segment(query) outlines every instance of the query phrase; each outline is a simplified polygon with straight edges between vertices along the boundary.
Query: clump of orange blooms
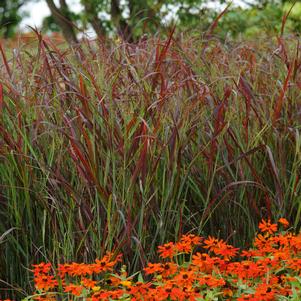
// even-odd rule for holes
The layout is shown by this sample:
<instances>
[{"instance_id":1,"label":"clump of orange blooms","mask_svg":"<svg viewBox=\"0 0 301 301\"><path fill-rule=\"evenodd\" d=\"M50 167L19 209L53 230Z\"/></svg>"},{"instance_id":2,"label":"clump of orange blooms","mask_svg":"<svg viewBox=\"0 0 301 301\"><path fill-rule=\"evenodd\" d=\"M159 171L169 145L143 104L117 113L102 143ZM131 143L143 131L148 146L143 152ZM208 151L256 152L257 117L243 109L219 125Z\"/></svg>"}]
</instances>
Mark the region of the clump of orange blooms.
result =
<instances>
[{"instance_id":1,"label":"clump of orange blooms","mask_svg":"<svg viewBox=\"0 0 301 301\"><path fill-rule=\"evenodd\" d=\"M60 264L56 269L49 263L41 263L33 266L34 280L37 293L29 300L62 300L62 296L69 300L82 300L93 301L126 300L137 301L141 300L150 301L177 300L184 301L213 300L262 301L285 300L301 300L301 235L292 233L287 230L289 224L286 219L282 218L275 225L269 220L262 220L259 225L260 233L256 236L252 249L241 251L222 240L210 236L206 239L192 234L183 235L177 243L170 242L158 247L158 252L162 262L149 263L138 276L128 276L124 266L117 272L116 265L122 261L121 256L108 253L101 259L90 264L78 263L72 263Z\"/></svg>"}]
</instances>

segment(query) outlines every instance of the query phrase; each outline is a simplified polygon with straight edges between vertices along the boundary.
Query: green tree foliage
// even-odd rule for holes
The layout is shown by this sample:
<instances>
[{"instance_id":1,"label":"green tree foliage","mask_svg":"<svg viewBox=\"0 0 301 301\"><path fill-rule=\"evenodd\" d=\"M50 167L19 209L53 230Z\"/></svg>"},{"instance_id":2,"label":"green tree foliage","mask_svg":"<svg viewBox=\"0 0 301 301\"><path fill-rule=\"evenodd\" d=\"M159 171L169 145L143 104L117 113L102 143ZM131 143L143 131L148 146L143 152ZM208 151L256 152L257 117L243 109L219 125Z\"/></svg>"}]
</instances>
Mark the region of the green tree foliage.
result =
<instances>
[{"instance_id":1,"label":"green tree foliage","mask_svg":"<svg viewBox=\"0 0 301 301\"><path fill-rule=\"evenodd\" d=\"M82 16L85 25L91 24L95 31L99 36L114 31L123 34L124 38L129 39L134 39L147 32L156 32L160 26L171 20L170 16L171 10L175 11L175 19L182 25L190 23L191 25L196 16L199 20L199 13L201 5L209 1L207 0L186 0L182 1L176 0L147 0L143 1L139 0L129 0L126 2L122 2L119 0L81 0L84 10ZM103 17L106 14L110 17L107 19Z\"/></svg>"},{"instance_id":2,"label":"green tree foliage","mask_svg":"<svg viewBox=\"0 0 301 301\"><path fill-rule=\"evenodd\" d=\"M209 0L147 0L143 1L139 0L129 0L125 2L118 0L80 0L84 10L80 13L82 29L88 26L92 26L97 35L101 37L111 32L115 32L121 35L127 40L134 40L139 37L144 33L149 33L156 32L160 26L171 21L176 21L181 26L186 26L198 23L204 14L203 4L210 2ZM170 16L173 15L173 20Z\"/></svg>"},{"instance_id":3,"label":"green tree foliage","mask_svg":"<svg viewBox=\"0 0 301 301\"><path fill-rule=\"evenodd\" d=\"M114 33L122 36L125 40L132 41L137 39L146 33L156 33L160 27L175 23L179 30L193 28L203 31L208 27L219 13L218 9L206 6L212 0L129 0L125 1L117 0L76 0L82 4L82 11L76 14L72 12L72 2L65 0L40 0L46 2L52 14L44 19L43 28L47 31L61 31L69 42L76 42L76 31L85 30L92 27L99 37ZM254 36L263 32L268 34L279 32L283 14L289 10L294 2L285 0L241 0L246 5L242 8L232 5L228 11L219 22L216 32L223 37L230 35L235 37L241 34L248 36ZM35 0L1 0L0 5L0 22L3 36L7 38L13 34L17 24L21 21L20 8L25 2ZM286 30L297 32L301 31L301 3L297 2L291 11L286 23ZM227 4L228 0L217 0L216 3Z\"/></svg>"},{"instance_id":4,"label":"green tree foliage","mask_svg":"<svg viewBox=\"0 0 301 301\"><path fill-rule=\"evenodd\" d=\"M285 24L285 30L288 32L293 32L298 33L301 29L301 3L299 2L295 3L291 1L272 0L270 1L255 1L248 7L243 9L241 8L235 8L230 10L221 20L219 26L219 33L224 36L228 34L236 37L237 35L242 34L248 37L255 37L262 33L267 34L272 34L279 33L281 30L283 16L289 12L289 14Z\"/></svg>"},{"instance_id":5,"label":"green tree foliage","mask_svg":"<svg viewBox=\"0 0 301 301\"><path fill-rule=\"evenodd\" d=\"M264 7L259 8L256 6L245 9L240 8L236 8L229 11L220 21L218 31L222 36L229 35L236 37L241 34L248 37L254 37L259 34L273 34L279 32L281 27L281 22L283 14L283 7L274 3L270 3Z\"/></svg>"},{"instance_id":6,"label":"green tree foliage","mask_svg":"<svg viewBox=\"0 0 301 301\"><path fill-rule=\"evenodd\" d=\"M20 22L22 20L22 16L20 12L20 8L25 4L26 0L1 0L0 3L0 35L4 37L4 38L8 38L12 36L15 32L16 27Z\"/></svg>"},{"instance_id":7,"label":"green tree foliage","mask_svg":"<svg viewBox=\"0 0 301 301\"><path fill-rule=\"evenodd\" d=\"M286 2L283 7L284 11L287 12L290 11L290 18L289 18L287 26L288 27L292 30L296 32L300 32L301 28L301 4L300 2L296 2L292 8L293 9L291 9L292 3Z\"/></svg>"}]
</instances>

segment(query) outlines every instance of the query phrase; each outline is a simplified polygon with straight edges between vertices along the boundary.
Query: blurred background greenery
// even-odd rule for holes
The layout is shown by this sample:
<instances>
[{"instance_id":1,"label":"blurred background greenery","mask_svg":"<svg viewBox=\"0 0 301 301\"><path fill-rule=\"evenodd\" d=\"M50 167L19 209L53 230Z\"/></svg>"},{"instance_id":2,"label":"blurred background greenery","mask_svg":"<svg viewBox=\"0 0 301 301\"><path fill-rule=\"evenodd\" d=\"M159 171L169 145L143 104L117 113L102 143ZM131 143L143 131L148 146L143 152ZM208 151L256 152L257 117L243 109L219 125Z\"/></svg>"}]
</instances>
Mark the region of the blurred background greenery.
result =
<instances>
[{"instance_id":1,"label":"blurred background greenery","mask_svg":"<svg viewBox=\"0 0 301 301\"><path fill-rule=\"evenodd\" d=\"M282 16L295 4L286 23L286 31L300 32L301 20L301 1L273 0L235 0L231 2L224 0L149 0L145 1L137 0L78 0L74 1L60 0L1 0L0 5L0 35L4 38L10 38L20 31L20 24L23 19L31 15L32 10L37 9L37 4L44 2L45 8L49 10L50 14L44 18L41 26L44 33L59 32L70 42L77 41L78 33L93 30L100 38L115 33L122 34L124 39L131 41L136 40L143 35L154 33L162 26L177 24L177 29L184 30L192 28L206 29L226 5L230 4L228 11L220 21L216 33L223 37L237 37L241 35L252 38L260 33L272 34L280 30ZM75 6L81 9L74 11Z\"/></svg>"}]
</instances>

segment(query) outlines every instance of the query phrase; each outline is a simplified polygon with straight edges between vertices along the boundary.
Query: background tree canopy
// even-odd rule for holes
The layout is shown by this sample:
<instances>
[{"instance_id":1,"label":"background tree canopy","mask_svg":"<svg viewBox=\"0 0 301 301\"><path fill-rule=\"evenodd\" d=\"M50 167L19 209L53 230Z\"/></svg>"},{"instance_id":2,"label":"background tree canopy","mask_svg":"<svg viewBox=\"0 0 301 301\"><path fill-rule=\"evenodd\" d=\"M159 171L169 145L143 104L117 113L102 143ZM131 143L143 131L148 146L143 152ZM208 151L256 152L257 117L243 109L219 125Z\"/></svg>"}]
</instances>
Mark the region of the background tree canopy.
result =
<instances>
[{"instance_id":1,"label":"background tree canopy","mask_svg":"<svg viewBox=\"0 0 301 301\"><path fill-rule=\"evenodd\" d=\"M66 0L39 0L47 3L51 14L43 20L43 28L44 32L60 31L70 43L77 42L77 32L93 28L94 32L100 37L116 33L123 36L127 41L132 41L148 33L154 33L162 26L174 23L182 30L193 28L204 30L218 14L227 1L223 0L214 1L206 0L129 0L125 1L115 0L78 0L82 7L82 11L78 13L72 12L72 5ZM279 31L283 14L291 8L294 2L281 0L242 0L243 6L232 5L220 21L217 31L222 36L230 35L235 37L240 34L248 36L253 36L261 32L271 33ZM23 16L21 9L25 3L37 0L1 0L0 6L1 37L8 38L13 36ZM286 26L288 30L298 32L301 28L301 2L296 2L291 12ZM213 2L217 4L208 6Z\"/></svg>"},{"instance_id":2,"label":"background tree canopy","mask_svg":"<svg viewBox=\"0 0 301 301\"><path fill-rule=\"evenodd\" d=\"M16 27L20 22L22 18L21 14L20 13L20 8L25 4L26 0L1 0L0 3L0 33L4 38L8 38L12 36L15 32Z\"/></svg>"}]
</instances>

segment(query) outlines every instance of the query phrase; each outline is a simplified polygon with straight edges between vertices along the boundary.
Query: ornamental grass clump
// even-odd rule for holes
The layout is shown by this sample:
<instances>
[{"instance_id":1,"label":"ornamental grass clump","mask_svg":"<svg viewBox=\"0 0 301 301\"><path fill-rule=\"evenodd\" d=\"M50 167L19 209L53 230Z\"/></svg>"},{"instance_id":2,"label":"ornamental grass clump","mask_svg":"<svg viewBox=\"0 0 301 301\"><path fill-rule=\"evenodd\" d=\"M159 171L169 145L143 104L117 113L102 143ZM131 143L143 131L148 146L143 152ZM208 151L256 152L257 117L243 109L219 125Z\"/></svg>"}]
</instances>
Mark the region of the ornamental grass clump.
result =
<instances>
[{"instance_id":1,"label":"ornamental grass clump","mask_svg":"<svg viewBox=\"0 0 301 301\"><path fill-rule=\"evenodd\" d=\"M122 259L121 254L107 253L102 259L90 264L78 263L71 263L59 264L56 268L49 263L41 263L33 266L36 294L26 299L43 301L66 300L109 301L114 300L134 301L145 300L153 301L174 300L184 301L219 300L255 301L300 300L301 294L301 234L295 234L288 230L289 225L287 219L281 218L275 224L268 220L262 220L259 226L260 231L255 238L252 248L243 250L233 247L221 239L212 237L204 238L193 234L183 235L177 243L170 242L158 247L160 261L156 263L150 263L140 272L133 275L128 275L125 265L121 265Z\"/></svg>"},{"instance_id":2,"label":"ornamental grass clump","mask_svg":"<svg viewBox=\"0 0 301 301\"><path fill-rule=\"evenodd\" d=\"M30 43L13 49L0 47L0 252L0 298L13 297L19 300L35 289L30 285L31 273L26 268L33 263L48 260L52 262L91 262L113 250L122 254L129 273L137 272L158 258L157 247L168 241L175 241L184 233L193 233L204 236L214 235L237 247L250 246L259 221L269 217L276 220L281 216L288 216L296 232L301 226L301 80L301 51L298 37L285 35L275 38L258 37L255 41L222 40L210 33L172 31L152 36L133 43L109 40L83 40L71 49L37 33Z\"/></svg>"}]
</instances>

